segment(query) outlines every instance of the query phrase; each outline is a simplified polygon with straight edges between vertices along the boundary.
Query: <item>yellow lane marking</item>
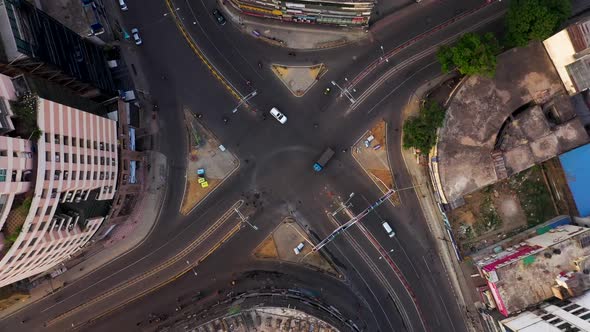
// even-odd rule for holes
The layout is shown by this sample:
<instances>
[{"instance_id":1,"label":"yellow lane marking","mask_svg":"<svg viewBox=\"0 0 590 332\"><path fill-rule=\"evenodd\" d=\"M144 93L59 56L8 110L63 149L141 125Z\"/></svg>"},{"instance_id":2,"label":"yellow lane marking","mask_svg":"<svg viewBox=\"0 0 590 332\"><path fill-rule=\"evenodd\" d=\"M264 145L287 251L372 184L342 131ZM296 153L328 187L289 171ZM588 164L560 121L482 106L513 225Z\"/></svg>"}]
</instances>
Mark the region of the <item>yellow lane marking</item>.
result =
<instances>
[{"instance_id":1,"label":"yellow lane marking","mask_svg":"<svg viewBox=\"0 0 590 332\"><path fill-rule=\"evenodd\" d=\"M201 61L207 68L211 73L224 87L236 100L241 100L242 97L240 95L222 75L217 71L200 50L185 28L178 16L178 14L173 5L171 0L165 0L170 13L173 17L176 25L193 51Z\"/></svg>"},{"instance_id":2,"label":"yellow lane marking","mask_svg":"<svg viewBox=\"0 0 590 332\"><path fill-rule=\"evenodd\" d=\"M47 326L52 325L86 308L111 296L154 275L171 266L186 256L191 251L208 239L210 235L220 228L229 217L235 213L235 209L239 208L245 201L240 200L235 203L210 227L180 252L162 264L151 270L133 279L121 283L115 287L97 297L90 300L55 317L47 322ZM205 258L213 252L211 249L201 259ZM222 244L218 243L212 247L216 249ZM227 235L221 241L225 241ZM236 225L240 226L241 222Z\"/></svg>"},{"instance_id":3,"label":"yellow lane marking","mask_svg":"<svg viewBox=\"0 0 590 332\"><path fill-rule=\"evenodd\" d=\"M90 319L84 323L75 327L78 329L83 326L91 324L100 319L111 314L116 311L136 300L163 287L176 280L186 273L190 271L194 266L190 266L185 268L177 274L155 286L143 291L135 296L116 306ZM242 224L240 223L235 226L210 250L198 259L198 264L194 265L197 266L207 258L217 249L226 242L242 228Z\"/></svg>"}]
</instances>

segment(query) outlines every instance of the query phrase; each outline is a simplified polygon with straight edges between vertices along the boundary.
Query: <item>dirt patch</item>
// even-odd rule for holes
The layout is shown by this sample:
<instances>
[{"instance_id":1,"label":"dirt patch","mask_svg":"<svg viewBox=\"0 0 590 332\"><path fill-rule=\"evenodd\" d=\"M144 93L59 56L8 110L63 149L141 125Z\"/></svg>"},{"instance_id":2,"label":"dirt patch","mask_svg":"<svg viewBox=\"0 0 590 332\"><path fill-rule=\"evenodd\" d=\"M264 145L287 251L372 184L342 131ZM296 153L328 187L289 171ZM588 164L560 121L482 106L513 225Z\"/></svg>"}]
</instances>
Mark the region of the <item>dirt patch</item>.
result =
<instances>
[{"instance_id":1,"label":"dirt patch","mask_svg":"<svg viewBox=\"0 0 590 332\"><path fill-rule=\"evenodd\" d=\"M220 179L206 179L209 185L207 188L203 188L199 182L198 184L198 177L192 176L186 181L186 189L184 199L181 206L180 212L184 215L188 214L193 208L199 202L217 186L221 181Z\"/></svg>"},{"instance_id":2,"label":"dirt patch","mask_svg":"<svg viewBox=\"0 0 590 332\"><path fill-rule=\"evenodd\" d=\"M558 214L554 207L549 190L545 183L541 167L533 167L506 180L495 183L469 195L464 196L465 204L451 211L448 215L455 235L464 254L468 254L495 243L503 239L554 217Z\"/></svg>"},{"instance_id":3,"label":"dirt patch","mask_svg":"<svg viewBox=\"0 0 590 332\"><path fill-rule=\"evenodd\" d=\"M355 159L375 184L384 193L391 189L396 187L390 167L387 152L387 145L386 138L387 126L384 121L378 121L375 125L360 138L352 147L352 154ZM396 193L389 198L394 206L401 205L400 196Z\"/></svg>"},{"instance_id":4,"label":"dirt patch","mask_svg":"<svg viewBox=\"0 0 590 332\"><path fill-rule=\"evenodd\" d=\"M221 143L216 137L199 122L196 116L187 109L185 109L185 118L190 146L187 157L187 179L183 201L181 205L180 213L186 215L205 197L217 187L219 183L236 169L239 165L237 158L227 150L223 151L220 147ZM201 177L201 181L207 181L208 186L202 186L199 182L199 172L202 172Z\"/></svg>"},{"instance_id":5,"label":"dirt patch","mask_svg":"<svg viewBox=\"0 0 590 332\"><path fill-rule=\"evenodd\" d=\"M374 176L380 180L377 181L381 181L387 188L392 188L393 186L393 179L390 171L388 170L383 170L369 169L368 171Z\"/></svg>"},{"instance_id":6,"label":"dirt patch","mask_svg":"<svg viewBox=\"0 0 590 332\"><path fill-rule=\"evenodd\" d=\"M318 81L321 76L327 72L327 70L324 64L320 64L309 66L290 66L278 64L272 64L271 69L276 76L289 90L295 97L301 97Z\"/></svg>"},{"instance_id":7,"label":"dirt patch","mask_svg":"<svg viewBox=\"0 0 590 332\"><path fill-rule=\"evenodd\" d=\"M274 242L272 235L271 235L265 239L255 250L254 252L254 256L258 258L275 259L279 258L277 248Z\"/></svg>"},{"instance_id":8,"label":"dirt patch","mask_svg":"<svg viewBox=\"0 0 590 332\"><path fill-rule=\"evenodd\" d=\"M311 268L319 270L334 275L338 275L332 264L318 252L312 252L313 245L303 228L296 223L293 219L286 219L254 250L253 254L256 258L263 259L275 259L295 263L303 264ZM299 254L294 253L294 248L301 243L305 245Z\"/></svg>"}]
</instances>

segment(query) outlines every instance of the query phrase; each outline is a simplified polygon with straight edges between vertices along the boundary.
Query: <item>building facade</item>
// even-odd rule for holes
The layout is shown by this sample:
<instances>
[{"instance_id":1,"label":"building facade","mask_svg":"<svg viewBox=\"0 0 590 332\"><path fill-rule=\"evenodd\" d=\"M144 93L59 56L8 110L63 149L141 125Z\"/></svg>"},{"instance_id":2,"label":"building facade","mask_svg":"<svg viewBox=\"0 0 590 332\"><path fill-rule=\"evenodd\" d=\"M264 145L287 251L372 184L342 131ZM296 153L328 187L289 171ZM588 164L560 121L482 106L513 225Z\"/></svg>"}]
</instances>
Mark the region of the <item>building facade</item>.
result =
<instances>
[{"instance_id":1,"label":"building facade","mask_svg":"<svg viewBox=\"0 0 590 332\"><path fill-rule=\"evenodd\" d=\"M84 39L68 28L27 1L17 0L0 0L0 73L13 77L22 74L30 74L61 85L87 97L107 98L117 92L102 48Z\"/></svg>"},{"instance_id":2,"label":"building facade","mask_svg":"<svg viewBox=\"0 0 590 332\"><path fill-rule=\"evenodd\" d=\"M313 24L324 24L329 25L366 27L369 23L370 18L374 5L374 1L352 0L319 0L313 1L299 0L295 1L273 0L229 0L229 3L244 14L261 17L275 19L287 22L291 22Z\"/></svg>"},{"instance_id":3,"label":"building facade","mask_svg":"<svg viewBox=\"0 0 590 332\"><path fill-rule=\"evenodd\" d=\"M0 253L0 287L46 271L68 258L91 238L105 217L84 217L74 210L63 208L62 203L78 203L89 199L108 200L114 198L118 167L116 122L40 97L18 95L11 79L4 75L0 75L0 102L18 114L15 119L19 122L15 127L25 126L23 108L33 112L35 127L27 139L6 135L0 137L0 231L1 248ZM39 137L36 142L33 136Z\"/></svg>"}]
</instances>

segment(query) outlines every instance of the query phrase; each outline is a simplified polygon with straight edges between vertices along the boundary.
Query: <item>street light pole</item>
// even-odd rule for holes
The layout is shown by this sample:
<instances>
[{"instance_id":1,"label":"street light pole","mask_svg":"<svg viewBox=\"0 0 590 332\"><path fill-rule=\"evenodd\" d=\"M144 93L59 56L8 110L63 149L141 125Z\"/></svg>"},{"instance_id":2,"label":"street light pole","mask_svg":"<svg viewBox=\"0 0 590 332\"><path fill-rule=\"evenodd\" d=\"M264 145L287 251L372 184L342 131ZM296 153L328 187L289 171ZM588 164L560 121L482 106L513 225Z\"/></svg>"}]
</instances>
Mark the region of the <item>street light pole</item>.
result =
<instances>
[{"instance_id":1,"label":"street light pole","mask_svg":"<svg viewBox=\"0 0 590 332\"><path fill-rule=\"evenodd\" d=\"M232 110L232 113L236 113L237 112L239 107L244 103L245 103L250 99L257 95L258 94L256 90L253 91L241 99L240 100L236 107Z\"/></svg>"},{"instance_id":2,"label":"street light pole","mask_svg":"<svg viewBox=\"0 0 590 332\"><path fill-rule=\"evenodd\" d=\"M384 48L382 44L380 47L382 54L381 58L380 56L380 61L383 61L384 58L386 63L387 62L388 64L388 59L385 55Z\"/></svg>"},{"instance_id":3,"label":"street light pole","mask_svg":"<svg viewBox=\"0 0 590 332\"><path fill-rule=\"evenodd\" d=\"M242 215L242 213L236 208L234 208L234 210L238 215L242 221L243 222L249 225L249 226L255 230L258 230L258 227L250 223L246 217Z\"/></svg>"},{"instance_id":4,"label":"street light pole","mask_svg":"<svg viewBox=\"0 0 590 332\"><path fill-rule=\"evenodd\" d=\"M355 99L354 98L348 90L348 88L343 89L343 88L338 85L335 81L331 81L331 84L337 87L340 91L340 96L344 96L353 104L355 103ZM346 79L345 79L346 81L348 80Z\"/></svg>"},{"instance_id":5,"label":"street light pole","mask_svg":"<svg viewBox=\"0 0 590 332\"><path fill-rule=\"evenodd\" d=\"M332 213L332 216L334 216L342 210L351 206L352 205L348 205L348 202L354 197L355 193L353 191L349 196L349 197L345 202L341 203L341 205L337 210Z\"/></svg>"},{"instance_id":6,"label":"street light pole","mask_svg":"<svg viewBox=\"0 0 590 332\"><path fill-rule=\"evenodd\" d=\"M191 267L192 271L195 276L197 276L197 272L195 271L194 267L195 266ZM189 265L191 265L189 261L190 260L186 260L187 265L191 266Z\"/></svg>"}]
</instances>

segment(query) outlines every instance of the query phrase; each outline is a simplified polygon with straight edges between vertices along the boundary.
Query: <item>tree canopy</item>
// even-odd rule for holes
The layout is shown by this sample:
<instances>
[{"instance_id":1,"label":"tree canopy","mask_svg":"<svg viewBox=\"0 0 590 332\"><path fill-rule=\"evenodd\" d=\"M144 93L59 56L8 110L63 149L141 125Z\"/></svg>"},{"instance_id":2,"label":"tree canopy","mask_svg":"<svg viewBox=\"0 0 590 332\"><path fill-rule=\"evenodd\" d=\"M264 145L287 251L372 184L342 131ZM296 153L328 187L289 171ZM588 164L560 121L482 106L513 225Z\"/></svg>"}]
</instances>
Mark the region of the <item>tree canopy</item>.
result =
<instances>
[{"instance_id":1,"label":"tree canopy","mask_svg":"<svg viewBox=\"0 0 590 332\"><path fill-rule=\"evenodd\" d=\"M542 41L555 33L560 26L571 14L572 7L571 0L512 0L506 18L507 34L506 38L509 46L526 46L530 40Z\"/></svg>"},{"instance_id":2,"label":"tree canopy","mask_svg":"<svg viewBox=\"0 0 590 332\"><path fill-rule=\"evenodd\" d=\"M417 148L421 153L426 154L432 149L436 143L436 132L438 128L442 126L445 115L445 110L441 105L433 101L428 101L420 109L418 116L407 119L404 123L403 128L403 142L404 148Z\"/></svg>"},{"instance_id":3,"label":"tree canopy","mask_svg":"<svg viewBox=\"0 0 590 332\"><path fill-rule=\"evenodd\" d=\"M451 46L441 46L438 51L436 56L441 65L443 71L448 72L456 67L462 75L482 75L490 77L494 75L496 67L496 55L499 50L499 45L497 40L492 33L488 33L482 36L474 33L467 33L461 37L455 45Z\"/></svg>"}]
</instances>

